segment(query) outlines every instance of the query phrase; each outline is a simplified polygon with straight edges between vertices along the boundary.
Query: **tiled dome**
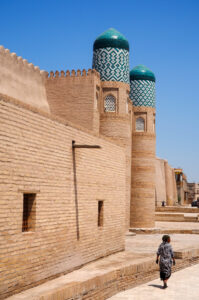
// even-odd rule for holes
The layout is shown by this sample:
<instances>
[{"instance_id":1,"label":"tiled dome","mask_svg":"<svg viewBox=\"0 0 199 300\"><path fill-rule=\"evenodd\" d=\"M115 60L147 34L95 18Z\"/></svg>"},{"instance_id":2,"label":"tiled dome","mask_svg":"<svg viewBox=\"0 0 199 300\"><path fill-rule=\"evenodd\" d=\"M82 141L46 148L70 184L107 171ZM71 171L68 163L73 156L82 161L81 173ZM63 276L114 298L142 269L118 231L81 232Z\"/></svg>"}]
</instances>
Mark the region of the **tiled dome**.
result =
<instances>
[{"instance_id":1,"label":"tiled dome","mask_svg":"<svg viewBox=\"0 0 199 300\"><path fill-rule=\"evenodd\" d=\"M132 101L134 106L140 106L151 107L155 108L155 77L154 73L145 66L143 65L139 65L132 69L130 73L130 97Z\"/></svg>"},{"instance_id":2,"label":"tiled dome","mask_svg":"<svg viewBox=\"0 0 199 300\"><path fill-rule=\"evenodd\" d=\"M129 44L126 38L119 32L115 29L113 28L111 28L101 34L95 41L93 46L93 50L95 50L101 48L105 48L110 47L114 48L125 49L128 51L129 51Z\"/></svg>"},{"instance_id":3,"label":"tiled dome","mask_svg":"<svg viewBox=\"0 0 199 300\"><path fill-rule=\"evenodd\" d=\"M130 71L130 81L135 80L147 80L155 82L155 76L153 72L145 66L143 65L139 65L135 67Z\"/></svg>"}]
</instances>

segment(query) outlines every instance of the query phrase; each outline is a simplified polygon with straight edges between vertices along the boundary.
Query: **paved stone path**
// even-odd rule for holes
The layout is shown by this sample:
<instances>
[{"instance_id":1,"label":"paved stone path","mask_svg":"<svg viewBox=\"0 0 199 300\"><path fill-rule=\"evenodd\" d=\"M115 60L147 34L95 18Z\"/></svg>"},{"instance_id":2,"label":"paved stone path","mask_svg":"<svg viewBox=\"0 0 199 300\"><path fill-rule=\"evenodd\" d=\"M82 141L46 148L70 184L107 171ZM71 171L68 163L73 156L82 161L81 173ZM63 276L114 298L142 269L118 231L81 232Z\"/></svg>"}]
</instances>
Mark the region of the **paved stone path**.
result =
<instances>
[{"instance_id":1,"label":"paved stone path","mask_svg":"<svg viewBox=\"0 0 199 300\"><path fill-rule=\"evenodd\" d=\"M141 255L145 254L146 256L151 255L155 256L159 245L162 241L162 238L163 234L152 234L146 235L142 234L134 236L127 236L126 239L126 251ZM194 249L194 248L198 249L199 247L199 235L193 234L170 234L171 240L171 244L173 248L174 251L178 251L182 249Z\"/></svg>"},{"instance_id":2,"label":"paved stone path","mask_svg":"<svg viewBox=\"0 0 199 300\"><path fill-rule=\"evenodd\" d=\"M177 272L173 273L168 283L168 289L162 289L162 282L158 279L147 283L126 291L120 293L108 299L111 300L168 300L194 300L199 299L199 264L195 265Z\"/></svg>"}]
</instances>

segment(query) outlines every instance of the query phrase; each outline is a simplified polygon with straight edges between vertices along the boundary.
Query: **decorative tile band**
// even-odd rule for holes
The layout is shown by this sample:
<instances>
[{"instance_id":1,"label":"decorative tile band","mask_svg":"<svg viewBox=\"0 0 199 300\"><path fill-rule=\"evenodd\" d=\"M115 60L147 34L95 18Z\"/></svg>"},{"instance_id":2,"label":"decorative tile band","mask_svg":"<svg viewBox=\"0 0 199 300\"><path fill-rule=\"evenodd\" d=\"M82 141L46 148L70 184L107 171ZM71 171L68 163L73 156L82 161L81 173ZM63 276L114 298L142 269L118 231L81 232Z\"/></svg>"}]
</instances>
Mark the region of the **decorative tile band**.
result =
<instances>
[{"instance_id":1,"label":"decorative tile band","mask_svg":"<svg viewBox=\"0 0 199 300\"><path fill-rule=\"evenodd\" d=\"M151 107L155 108L155 82L147 80L135 80L130 82L130 97L132 101L134 106L144 106Z\"/></svg>"},{"instance_id":2,"label":"decorative tile band","mask_svg":"<svg viewBox=\"0 0 199 300\"><path fill-rule=\"evenodd\" d=\"M93 68L97 70L100 74L100 77L102 81L119 81L127 83L129 83L129 53L127 50L123 49L107 47L108 48L103 48L97 49L93 51Z\"/></svg>"}]
</instances>

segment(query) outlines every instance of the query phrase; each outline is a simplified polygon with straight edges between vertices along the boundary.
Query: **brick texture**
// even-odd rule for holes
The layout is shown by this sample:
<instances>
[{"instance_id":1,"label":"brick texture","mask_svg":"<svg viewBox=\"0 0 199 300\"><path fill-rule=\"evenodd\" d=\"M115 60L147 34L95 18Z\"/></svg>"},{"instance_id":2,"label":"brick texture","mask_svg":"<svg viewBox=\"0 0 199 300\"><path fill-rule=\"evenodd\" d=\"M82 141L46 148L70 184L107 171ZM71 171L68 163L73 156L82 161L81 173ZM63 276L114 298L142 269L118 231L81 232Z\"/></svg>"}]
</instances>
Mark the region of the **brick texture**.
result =
<instances>
[{"instance_id":1,"label":"brick texture","mask_svg":"<svg viewBox=\"0 0 199 300\"><path fill-rule=\"evenodd\" d=\"M0 223L0 267L1 271L0 286L0 299L17 292L40 283L54 276L68 272L81 265L98 258L124 249L125 211L125 156L123 148L108 141L56 120L36 111L27 110L26 106L1 97L0 106L0 196L1 200L0 205L1 218ZM36 221L35 230L30 232L22 232L23 192L36 192ZM74 158L72 154L72 139L78 144L100 145L102 149L75 149L75 158L77 197L75 199L74 170ZM98 200L104 201L104 218L102 227L98 227L97 223L98 217ZM79 240L76 238L79 229Z\"/></svg>"},{"instance_id":2,"label":"brick texture","mask_svg":"<svg viewBox=\"0 0 199 300\"><path fill-rule=\"evenodd\" d=\"M10 51L2 46L0 46L0 93L8 96L16 98L22 101L27 104L40 109L46 112L49 112L49 107L46 96L45 84L44 84L46 72L40 71L39 67L35 67L32 63L28 63L27 59L22 59L22 57L18 57L15 53L10 53Z\"/></svg>"},{"instance_id":3,"label":"brick texture","mask_svg":"<svg viewBox=\"0 0 199 300\"><path fill-rule=\"evenodd\" d=\"M155 226L155 154L156 137L153 125L155 114L155 109L144 107L133 108L132 133L132 164L131 175L131 195L130 218L130 227L137 228L151 228ZM139 117L144 118L145 122L145 130L141 132L136 131L135 121Z\"/></svg>"},{"instance_id":4,"label":"brick texture","mask_svg":"<svg viewBox=\"0 0 199 300\"><path fill-rule=\"evenodd\" d=\"M74 70L70 72L68 70L65 75L65 71L50 73L50 77L47 77L45 83L48 103L49 103L51 113L64 119L65 120L70 121L83 127L94 131L99 133L99 117L98 110L96 92L100 85L100 81L98 73L94 70L88 70L87 73L85 69L81 72L79 69L76 73Z\"/></svg>"}]
</instances>

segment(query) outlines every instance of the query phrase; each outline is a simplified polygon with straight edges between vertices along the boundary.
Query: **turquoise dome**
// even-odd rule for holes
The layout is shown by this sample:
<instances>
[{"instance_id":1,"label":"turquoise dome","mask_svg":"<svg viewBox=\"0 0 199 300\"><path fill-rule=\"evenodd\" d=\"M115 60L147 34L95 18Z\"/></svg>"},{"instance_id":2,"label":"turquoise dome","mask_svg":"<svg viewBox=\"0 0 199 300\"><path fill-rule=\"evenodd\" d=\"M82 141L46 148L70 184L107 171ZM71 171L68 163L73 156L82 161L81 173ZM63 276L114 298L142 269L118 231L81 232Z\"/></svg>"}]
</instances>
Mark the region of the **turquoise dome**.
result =
<instances>
[{"instance_id":1,"label":"turquoise dome","mask_svg":"<svg viewBox=\"0 0 199 300\"><path fill-rule=\"evenodd\" d=\"M115 29L113 28L111 28L101 34L95 41L93 46L93 50L95 50L101 48L105 48L110 47L114 48L125 49L128 51L129 51L129 44L125 37L119 32Z\"/></svg>"},{"instance_id":2,"label":"turquoise dome","mask_svg":"<svg viewBox=\"0 0 199 300\"><path fill-rule=\"evenodd\" d=\"M130 81L133 80L147 80L155 82L155 76L153 72L145 66L143 65L139 65L135 67L130 71Z\"/></svg>"}]
</instances>

